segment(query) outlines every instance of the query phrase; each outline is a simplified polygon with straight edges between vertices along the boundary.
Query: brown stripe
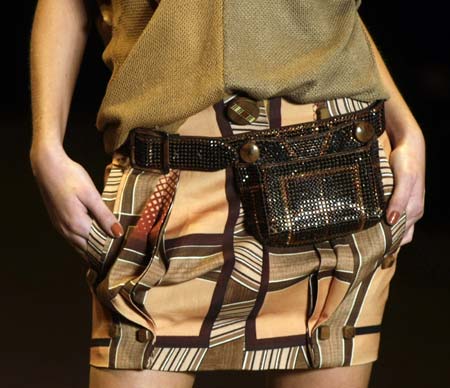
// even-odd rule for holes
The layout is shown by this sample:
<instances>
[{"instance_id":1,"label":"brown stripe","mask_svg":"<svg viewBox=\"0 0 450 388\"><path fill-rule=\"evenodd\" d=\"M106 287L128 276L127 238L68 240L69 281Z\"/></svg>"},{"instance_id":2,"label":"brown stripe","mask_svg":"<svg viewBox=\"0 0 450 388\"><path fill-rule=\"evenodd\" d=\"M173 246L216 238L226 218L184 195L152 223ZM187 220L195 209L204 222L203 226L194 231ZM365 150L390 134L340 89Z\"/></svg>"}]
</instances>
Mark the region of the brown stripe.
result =
<instances>
[{"instance_id":1,"label":"brown stripe","mask_svg":"<svg viewBox=\"0 0 450 388\"><path fill-rule=\"evenodd\" d=\"M199 336L157 336L155 346L170 346L177 347L181 346L190 347L208 347L213 324L216 319L222 305L228 282L234 266L235 257L234 256L233 233L234 227L239 214L239 198L234 186L234 180L232 167L230 166L225 169L226 178L225 181L225 190L228 203L228 215L222 239L224 262L213 294L211 303L200 330ZM216 117L222 136L232 134L231 128L228 121L224 115L225 108L222 100L214 105ZM180 238L176 241L181 242L195 241L200 245L207 245L211 243L210 234L198 234L190 237L190 241L185 235L183 240ZM169 242L166 247L167 249L171 246Z\"/></svg>"},{"instance_id":2,"label":"brown stripe","mask_svg":"<svg viewBox=\"0 0 450 388\"><path fill-rule=\"evenodd\" d=\"M116 366L116 354L118 350L118 344L121 338L122 337L115 337L117 338L112 338L111 341L109 353L109 368L115 368ZM115 311L111 311L112 323L112 324L121 325L120 321L120 317Z\"/></svg>"},{"instance_id":3,"label":"brown stripe","mask_svg":"<svg viewBox=\"0 0 450 388\"><path fill-rule=\"evenodd\" d=\"M223 245L223 234L211 234L205 233L203 234L199 233L197 234L191 234L165 240L165 249L166 251L170 249L177 248L188 245Z\"/></svg>"},{"instance_id":4,"label":"brown stripe","mask_svg":"<svg viewBox=\"0 0 450 388\"><path fill-rule=\"evenodd\" d=\"M309 275L298 276L297 278L283 281L270 282L268 287L268 291L274 291L284 289L288 287L304 280L304 279L308 278Z\"/></svg>"},{"instance_id":5,"label":"brown stripe","mask_svg":"<svg viewBox=\"0 0 450 388\"><path fill-rule=\"evenodd\" d=\"M357 318L361 309L363 305L365 296L369 287L373 274L375 271L375 267L372 275L367 277L365 281L361 284L358 290L358 293L355 299L355 303L353 304L353 308L347 321L346 324L354 326ZM344 362L344 366L350 366L353 344L353 339L349 339L344 341L344 346L345 350L344 351L345 355Z\"/></svg>"},{"instance_id":6,"label":"brown stripe","mask_svg":"<svg viewBox=\"0 0 450 388\"><path fill-rule=\"evenodd\" d=\"M281 97L274 97L268 99L269 112L268 113L269 123L270 127L275 128L277 128L281 126Z\"/></svg>"}]
</instances>

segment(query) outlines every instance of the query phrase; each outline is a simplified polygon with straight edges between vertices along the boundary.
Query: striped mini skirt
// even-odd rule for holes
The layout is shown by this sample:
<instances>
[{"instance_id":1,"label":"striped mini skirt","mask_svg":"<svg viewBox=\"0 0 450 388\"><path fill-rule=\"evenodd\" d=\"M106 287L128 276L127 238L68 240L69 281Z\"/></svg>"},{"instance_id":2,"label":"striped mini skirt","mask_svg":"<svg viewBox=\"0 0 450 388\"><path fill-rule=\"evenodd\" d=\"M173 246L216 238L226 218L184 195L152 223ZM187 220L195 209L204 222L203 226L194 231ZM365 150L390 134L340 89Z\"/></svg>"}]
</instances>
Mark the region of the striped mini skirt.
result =
<instances>
[{"instance_id":1,"label":"striped mini skirt","mask_svg":"<svg viewBox=\"0 0 450 388\"><path fill-rule=\"evenodd\" d=\"M234 185L231 167L216 171L198 171L171 169L167 174L131 166L129 157L117 149L105 169L102 198L123 226L125 233L121 238L111 238L92 220L86 251L83 258L87 264L86 279L92 298L90 365L101 368L172 371L298 369L307 369L356 365L375 361L378 356L383 315L405 227L406 215L402 214L397 223L391 226L383 220L368 229L324 242L293 248L274 248L263 245L245 230L242 204ZM256 101L260 111L257 119L247 124L235 124L226 113L227 104L237 95L231 95L190 117L179 127L178 134L223 136L310 121L364 109L371 103L346 97L298 105L280 97ZM393 173L388 162L390 143L385 131L378 139L384 194L388 200L394 187Z\"/></svg>"}]
</instances>

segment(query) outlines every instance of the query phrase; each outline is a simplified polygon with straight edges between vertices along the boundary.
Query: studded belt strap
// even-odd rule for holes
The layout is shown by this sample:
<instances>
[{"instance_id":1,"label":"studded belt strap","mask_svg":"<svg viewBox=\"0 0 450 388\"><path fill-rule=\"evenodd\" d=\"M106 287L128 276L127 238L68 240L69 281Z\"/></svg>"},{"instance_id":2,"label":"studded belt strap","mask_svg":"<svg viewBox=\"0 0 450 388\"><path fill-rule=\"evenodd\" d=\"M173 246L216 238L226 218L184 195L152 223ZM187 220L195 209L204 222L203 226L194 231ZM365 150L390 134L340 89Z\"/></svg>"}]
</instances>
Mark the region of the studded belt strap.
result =
<instances>
[{"instance_id":1,"label":"studded belt strap","mask_svg":"<svg viewBox=\"0 0 450 388\"><path fill-rule=\"evenodd\" d=\"M304 139L326 133L327 131L344 130L357 141L364 143L370 140L374 136L380 136L384 130L384 100L378 100L361 110L327 118L257 131L246 132L222 137L192 136L188 135L172 134L153 128L138 127L131 130L128 141L124 144L124 149L129 151L131 166L146 170L157 169L166 175L170 168L206 171L214 171L225 168L237 162L257 163L265 160L264 150L271 148L264 145L292 138L292 142L300 136Z\"/></svg>"}]
</instances>

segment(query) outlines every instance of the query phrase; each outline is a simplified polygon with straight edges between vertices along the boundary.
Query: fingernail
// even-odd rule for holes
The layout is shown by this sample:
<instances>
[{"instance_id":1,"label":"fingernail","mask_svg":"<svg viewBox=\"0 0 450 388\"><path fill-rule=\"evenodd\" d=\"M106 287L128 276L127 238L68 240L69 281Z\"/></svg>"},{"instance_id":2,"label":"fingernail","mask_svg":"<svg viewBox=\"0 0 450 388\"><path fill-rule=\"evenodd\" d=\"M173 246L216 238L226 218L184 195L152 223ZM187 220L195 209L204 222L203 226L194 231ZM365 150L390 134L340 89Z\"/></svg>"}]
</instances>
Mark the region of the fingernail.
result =
<instances>
[{"instance_id":1,"label":"fingernail","mask_svg":"<svg viewBox=\"0 0 450 388\"><path fill-rule=\"evenodd\" d=\"M121 237L123 234L123 229L120 223L118 222L117 222L112 225L111 230L114 236L117 237Z\"/></svg>"},{"instance_id":2,"label":"fingernail","mask_svg":"<svg viewBox=\"0 0 450 388\"><path fill-rule=\"evenodd\" d=\"M388 223L391 225L395 224L398 220L400 216L399 212L398 211L395 211L391 212L388 218Z\"/></svg>"}]
</instances>

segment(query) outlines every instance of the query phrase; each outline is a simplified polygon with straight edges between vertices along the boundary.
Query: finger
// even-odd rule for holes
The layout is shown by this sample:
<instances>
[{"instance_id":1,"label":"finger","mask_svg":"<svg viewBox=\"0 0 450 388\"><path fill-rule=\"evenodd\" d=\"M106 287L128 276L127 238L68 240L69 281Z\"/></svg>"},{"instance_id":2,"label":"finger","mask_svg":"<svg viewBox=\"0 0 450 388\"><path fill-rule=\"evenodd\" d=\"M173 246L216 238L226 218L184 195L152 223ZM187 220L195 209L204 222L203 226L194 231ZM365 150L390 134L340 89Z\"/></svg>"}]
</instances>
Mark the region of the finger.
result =
<instances>
[{"instance_id":1,"label":"finger","mask_svg":"<svg viewBox=\"0 0 450 388\"><path fill-rule=\"evenodd\" d=\"M52 205L51 207L51 202L49 197L46 191L42 186L38 184L38 190L40 194L42 201L49 215L50 215L54 214L53 207Z\"/></svg>"},{"instance_id":2,"label":"finger","mask_svg":"<svg viewBox=\"0 0 450 388\"><path fill-rule=\"evenodd\" d=\"M87 239L79 236L75 234L72 234L70 237L69 241L74 248L83 252L85 252L87 249Z\"/></svg>"},{"instance_id":3,"label":"finger","mask_svg":"<svg viewBox=\"0 0 450 388\"><path fill-rule=\"evenodd\" d=\"M70 246L81 256L85 259L88 246L87 245L87 239L84 238L74 234L72 234L67 240Z\"/></svg>"},{"instance_id":4,"label":"finger","mask_svg":"<svg viewBox=\"0 0 450 388\"><path fill-rule=\"evenodd\" d=\"M81 237L82 238L87 240L89 236L93 221L93 219L90 215L85 212L78 212L77 217L72 217L75 221L69 222L68 229L73 233Z\"/></svg>"},{"instance_id":5,"label":"finger","mask_svg":"<svg viewBox=\"0 0 450 388\"><path fill-rule=\"evenodd\" d=\"M409 218L412 223L416 223L420 219L423 217L424 211L424 189L416 184L413 189L412 194L408 203L407 210Z\"/></svg>"},{"instance_id":6,"label":"finger","mask_svg":"<svg viewBox=\"0 0 450 388\"><path fill-rule=\"evenodd\" d=\"M407 207L414 183L414 177L406 172L395 175L394 172L394 190L392 195L389 201L388 206L386 212L387 218L387 222L392 225L396 223L401 215Z\"/></svg>"},{"instance_id":7,"label":"finger","mask_svg":"<svg viewBox=\"0 0 450 388\"><path fill-rule=\"evenodd\" d=\"M418 219L415 215L416 211L416 206L417 206L414 202L412 198L411 197L407 204L406 211L407 215L405 227L407 230L416 223Z\"/></svg>"},{"instance_id":8,"label":"finger","mask_svg":"<svg viewBox=\"0 0 450 388\"><path fill-rule=\"evenodd\" d=\"M56 229L58 233L63 234L63 229L61 223L61 218L57 211L55 204L51 199L48 193L43 186L39 185L38 185L42 200L49 216L52 226Z\"/></svg>"},{"instance_id":9,"label":"finger","mask_svg":"<svg viewBox=\"0 0 450 388\"><path fill-rule=\"evenodd\" d=\"M90 194L85 201L85 205L91 213L105 233L114 238L122 236L124 232L122 227L115 216L111 211L103 200L100 194L97 190L92 190Z\"/></svg>"},{"instance_id":10,"label":"finger","mask_svg":"<svg viewBox=\"0 0 450 388\"><path fill-rule=\"evenodd\" d=\"M46 209L51 223L54 228L60 233L62 232L60 224L58 214L57 216L56 210L52 205L47 195L43 195L43 199L44 205Z\"/></svg>"},{"instance_id":11,"label":"finger","mask_svg":"<svg viewBox=\"0 0 450 388\"><path fill-rule=\"evenodd\" d=\"M70 239L72 234L76 235L84 239L88 238L92 222L92 217L89 215L85 206L76 196L73 201L71 200L66 203L61 211L58 218L59 227L62 231L66 237Z\"/></svg>"},{"instance_id":12,"label":"finger","mask_svg":"<svg viewBox=\"0 0 450 388\"><path fill-rule=\"evenodd\" d=\"M413 238L414 230L414 224L413 224L408 228L407 228L405 233L400 244L400 246L402 246L406 244L411 242Z\"/></svg>"},{"instance_id":13,"label":"finger","mask_svg":"<svg viewBox=\"0 0 450 388\"><path fill-rule=\"evenodd\" d=\"M81 249L77 247L74 247L75 251L84 258L86 254L86 251Z\"/></svg>"},{"instance_id":14,"label":"finger","mask_svg":"<svg viewBox=\"0 0 450 388\"><path fill-rule=\"evenodd\" d=\"M85 239L88 238L89 233L92 222L92 218L87 214L87 210L77 197L75 197L64 205L62 208L56 207L55 201L52 201L47 192L41 186L40 188L42 198L52 224L55 229L66 238L70 238L71 233L78 235Z\"/></svg>"},{"instance_id":15,"label":"finger","mask_svg":"<svg viewBox=\"0 0 450 388\"><path fill-rule=\"evenodd\" d=\"M78 251L82 251L83 252L87 250L87 239L74 233L67 228L64 224L61 224L61 230L60 232L66 242L72 247Z\"/></svg>"}]
</instances>

